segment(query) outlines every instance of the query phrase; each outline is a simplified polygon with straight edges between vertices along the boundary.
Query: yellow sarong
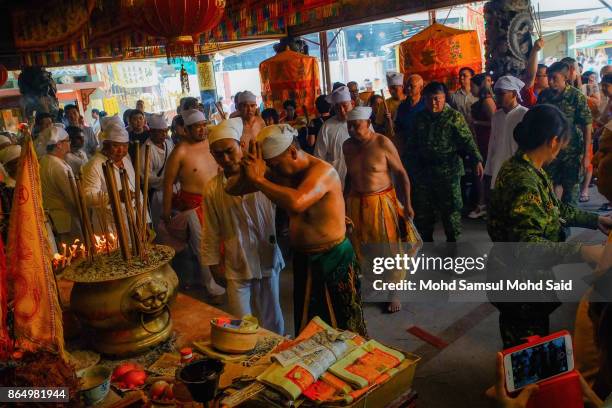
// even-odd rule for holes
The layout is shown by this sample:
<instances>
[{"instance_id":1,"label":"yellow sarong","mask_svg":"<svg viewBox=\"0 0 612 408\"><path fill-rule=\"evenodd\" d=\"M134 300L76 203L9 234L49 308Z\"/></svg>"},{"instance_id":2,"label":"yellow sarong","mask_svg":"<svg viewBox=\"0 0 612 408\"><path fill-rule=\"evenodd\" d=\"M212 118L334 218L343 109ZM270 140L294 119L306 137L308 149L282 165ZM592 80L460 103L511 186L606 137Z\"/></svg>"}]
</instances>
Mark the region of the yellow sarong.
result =
<instances>
[{"instance_id":1,"label":"yellow sarong","mask_svg":"<svg viewBox=\"0 0 612 408\"><path fill-rule=\"evenodd\" d=\"M361 262L363 256L362 245L367 244L388 244L388 254L380 254L380 256L392 256L403 253L402 243L409 243L414 244L409 254L414 257L423 243L411 220L404 216L404 209L398 201L395 190L392 186L379 192L371 193L350 193L347 202L347 215L353 223L353 229L350 238L358 258ZM398 281L405 278L405 270L395 272L392 276L392 281Z\"/></svg>"}]
</instances>

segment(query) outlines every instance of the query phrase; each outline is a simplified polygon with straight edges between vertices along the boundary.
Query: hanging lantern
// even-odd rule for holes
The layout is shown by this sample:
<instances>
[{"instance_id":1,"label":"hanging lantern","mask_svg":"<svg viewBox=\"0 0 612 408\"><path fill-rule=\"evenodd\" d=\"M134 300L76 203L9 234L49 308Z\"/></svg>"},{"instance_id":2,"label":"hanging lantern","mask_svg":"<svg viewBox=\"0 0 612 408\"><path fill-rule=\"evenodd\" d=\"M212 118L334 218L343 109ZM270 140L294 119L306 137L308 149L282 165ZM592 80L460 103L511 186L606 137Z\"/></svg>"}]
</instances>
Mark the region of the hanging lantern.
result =
<instances>
[{"instance_id":1,"label":"hanging lantern","mask_svg":"<svg viewBox=\"0 0 612 408\"><path fill-rule=\"evenodd\" d=\"M399 44L398 48L399 58L399 68L402 73L421 75L426 82L433 81L439 81L445 83L449 89L454 90L458 85L458 70L463 67L470 67L477 73L482 72L483 61L477 31L455 29L438 23L434 23L412 37Z\"/></svg>"},{"instance_id":2,"label":"hanging lantern","mask_svg":"<svg viewBox=\"0 0 612 408\"><path fill-rule=\"evenodd\" d=\"M0 87L4 85L7 82L8 78L8 71L5 66L0 64Z\"/></svg>"},{"instance_id":3,"label":"hanging lantern","mask_svg":"<svg viewBox=\"0 0 612 408\"><path fill-rule=\"evenodd\" d=\"M225 0L127 0L132 16L132 21L143 31L151 36L165 38L165 46L168 59L182 56L191 57L195 56L194 46L200 34L209 31L217 25L223 15L226 4Z\"/></svg>"}]
</instances>

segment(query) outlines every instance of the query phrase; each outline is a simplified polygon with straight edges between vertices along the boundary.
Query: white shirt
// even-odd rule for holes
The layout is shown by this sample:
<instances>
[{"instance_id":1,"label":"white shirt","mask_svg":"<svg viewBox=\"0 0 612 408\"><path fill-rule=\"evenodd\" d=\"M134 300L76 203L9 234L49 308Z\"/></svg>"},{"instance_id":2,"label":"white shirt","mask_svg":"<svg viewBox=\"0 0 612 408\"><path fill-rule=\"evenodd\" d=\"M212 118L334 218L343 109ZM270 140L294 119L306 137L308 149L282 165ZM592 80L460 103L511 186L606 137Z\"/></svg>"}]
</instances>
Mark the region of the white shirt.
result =
<instances>
[{"instance_id":1,"label":"white shirt","mask_svg":"<svg viewBox=\"0 0 612 408\"><path fill-rule=\"evenodd\" d=\"M284 260L276 242L275 221L275 206L261 191L241 196L233 196L226 193L224 188L226 181L225 176L221 173L213 178L206 186L203 198L203 215L201 249L200 256L204 265L217 265L223 262L226 279L236 280L257 279L270 276L274 272L278 272L284 268ZM220 249L222 243L224 248L224 256L221 260Z\"/></svg>"},{"instance_id":2,"label":"white shirt","mask_svg":"<svg viewBox=\"0 0 612 408\"><path fill-rule=\"evenodd\" d=\"M471 107L474 103L478 101L478 98L474 97L471 92L467 92L461 88L454 93L450 95L450 102L451 106L460 112L464 117L468 123L468 124L472 124Z\"/></svg>"},{"instance_id":3,"label":"white shirt","mask_svg":"<svg viewBox=\"0 0 612 408\"><path fill-rule=\"evenodd\" d=\"M68 233L77 229L79 225L78 207L75 202L68 177L73 175L71 168L65 161L51 154L46 154L40 160L40 178L44 207L48 212L58 233Z\"/></svg>"},{"instance_id":4,"label":"white shirt","mask_svg":"<svg viewBox=\"0 0 612 408\"><path fill-rule=\"evenodd\" d=\"M80 173L82 166L88 162L88 158L86 154L83 150L78 150L76 153L71 151L67 153L65 157L65 161L69 164L72 169L73 174L77 175Z\"/></svg>"},{"instance_id":5,"label":"white shirt","mask_svg":"<svg viewBox=\"0 0 612 408\"><path fill-rule=\"evenodd\" d=\"M329 163L335 168L339 175L343 186L346 177L347 169L343 153L343 143L350 137L349 135L346 121L341 121L335 116L325 121L319 132L314 149L314 155L319 158Z\"/></svg>"},{"instance_id":6,"label":"white shirt","mask_svg":"<svg viewBox=\"0 0 612 408\"><path fill-rule=\"evenodd\" d=\"M514 139L513 134L515 128L519 122L521 122L528 109L520 104L507 113L502 109L497 110L492 116L491 125L491 130L487 158L484 174L491 176L491 188L494 188L497 175L503 163L510 158L516 151L518 147Z\"/></svg>"},{"instance_id":7,"label":"white shirt","mask_svg":"<svg viewBox=\"0 0 612 408\"><path fill-rule=\"evenodd\" d=\"M146 145L151 145L150 152L150 161L149 188L161 191L163 188L163 182L165 170L165 166L170 155L174 147L172 140L168 137L165 141L165 148L160 148L157 146L148 138L140 148L140 156L141 170L144 175L144 161Z\"/></svg>"}]
</instances>

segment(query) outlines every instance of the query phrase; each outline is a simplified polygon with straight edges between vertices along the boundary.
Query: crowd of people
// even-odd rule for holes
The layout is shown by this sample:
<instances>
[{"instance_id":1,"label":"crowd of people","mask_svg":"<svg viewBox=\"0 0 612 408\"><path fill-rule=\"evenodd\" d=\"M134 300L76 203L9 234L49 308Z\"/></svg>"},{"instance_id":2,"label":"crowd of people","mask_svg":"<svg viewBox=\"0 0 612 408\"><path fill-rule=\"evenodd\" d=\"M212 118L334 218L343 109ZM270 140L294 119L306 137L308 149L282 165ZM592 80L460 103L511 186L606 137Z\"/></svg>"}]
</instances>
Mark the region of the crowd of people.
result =
<instances>
[{"instance_id":1,"label":"crowd of people","mask_svg":"<svg viewBox=\"0 0 612 408\"><path fill-rule=\"evenodd\" d=\"M234 96L235 111L216 122L207 117L197 98L183 98L170 125L163 114L146 113L142 101L120 117L94 111L92 127L85 125L76 105L65 105L61 120L44 113L37 114L33 134L40 167L43 201L49 219L50 244L55 247L81 237L78 209L70 189L70 177L79 177L97 234L114 228L101 223L111 219L102 164L110 160L117 177L125 169L133 197L136 187L135 164L141 163L140 174L149 173L150 224L156 241L176 248L175 265L183 287L202 286L213 303L227 295L230 312L238 317L253 313L265 328L284 335L285 329L279 294L279 275L289 257L293 259L295 331L316 315L336 327L366 334L358 268L365 244L380 243L396 251L401 243L433 242L436 221L441 220L447 243L460 240L463 217L486 219L489 236L496 242L564 242L570 225L610 231L611 218L579 210L575 203L589 201L593 151L597 151L602 135L612 131L612 66L604 66L599 73L581 72L577 61L568 57L549 66L538 64L537 54L543 47L543 40L536 41L522 77L507 75L497 78L462 67L457 76L461 87L451 94L443 82L426 82L417 74L387 73L388 95L386 99L367 89L360 93L358 82L335 83L331 94L316 97L316 117L311 118L292 100L285 101L281 112L268 108L260 112L255 95L247 90ZM548 333L548 315L555 309L548 304L526 308L508 304L495 304L500 310L500 331L506 348L520 343L526 335ZM0 186L3 212L8 209L21 148L14 140L0 135L0 163L6 176ZM575 245L572 256L596 263L603 252L603 246ZM385 309L393 313L401 309L401 303L391 295ZM278 241L286 237L292 251L281 251ZM498 389L497 397L502 405L512 400ZM145 168L144 153L150 145L150 168ZM603 398L612 390L609 383L598 390ZM591 325L610 324L606 319L597 319ZM400 270L391 279L404 279ZM551 253L560 249L551 244Z\"/></svg>"}]
</instances>

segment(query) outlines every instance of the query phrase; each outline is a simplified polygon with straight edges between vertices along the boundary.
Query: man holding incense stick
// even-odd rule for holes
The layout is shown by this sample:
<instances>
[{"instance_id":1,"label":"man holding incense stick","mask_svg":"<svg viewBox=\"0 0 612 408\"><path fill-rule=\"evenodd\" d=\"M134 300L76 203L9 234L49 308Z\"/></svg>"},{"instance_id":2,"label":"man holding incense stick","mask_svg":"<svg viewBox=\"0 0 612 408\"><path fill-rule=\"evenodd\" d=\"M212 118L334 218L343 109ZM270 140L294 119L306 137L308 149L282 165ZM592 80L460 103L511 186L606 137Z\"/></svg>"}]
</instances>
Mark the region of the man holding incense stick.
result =
<instances>
[{"instance_id":1,"label":"man holding incense stick","mask_svg":"<svg viewBox=\"0 0 612 408\"><path fill-rule=\"evenodd\" d=\"M115 231L114 225L108 225L113 218L110 211L108 193L102 165L110 159L113 164L113 168L117 182L117 189L121 190L121 178L120 169L126 169L131 198L135 193L135 172L128 155L129 136L127 131L122 127L115 124L109 124L101 134L102 144L102 149L96 152L87 164L82 167L82 184L87 208L93 209L92 221L95 234L100 234L106 231ZM105 214L100 213L105 210Z\"/></svg>"}]
</instances>

